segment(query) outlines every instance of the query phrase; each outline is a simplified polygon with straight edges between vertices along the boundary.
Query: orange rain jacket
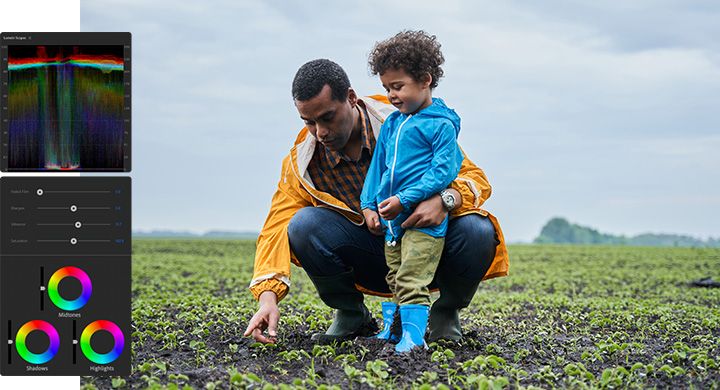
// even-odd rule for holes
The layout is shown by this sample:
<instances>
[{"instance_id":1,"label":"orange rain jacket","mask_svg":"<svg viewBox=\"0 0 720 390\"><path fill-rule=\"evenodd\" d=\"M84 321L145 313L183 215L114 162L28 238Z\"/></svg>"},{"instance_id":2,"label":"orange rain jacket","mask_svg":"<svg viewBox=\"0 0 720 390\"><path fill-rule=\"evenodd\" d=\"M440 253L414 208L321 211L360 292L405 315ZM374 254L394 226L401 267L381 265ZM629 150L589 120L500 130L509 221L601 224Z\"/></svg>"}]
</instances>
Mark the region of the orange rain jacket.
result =
<instances>
[{"instance_id":1,"label":"orange rain jacket","mask_svg":"<svg viewBox=\"0 0 720 390\"><path fill-rule=\"evenodd\" d=\"M280 181L271 202L270 210L257 242L253 277L249 287L256 300L262 292L272 290L280 301L289 291L291 261L300 267L299 262L290 248L287 230L290 221L297 211L305 207L327 207L339 212L356 225L364 225L364 218L341 201L327 193L315 189L307 169L317 143L316 138L304 127L296 139L294 146L283 160ZM479 207L491 196L491 187L483 171L475 165L466 157L463 161L458 176L450 186L462 195L462 206L452 211L451 216L459 216L475 213L488 217L494 225L499 242L495 257L483 280L507 275L509 264L508 255L503 235L496 217ZM373 95L360 100L369 113L372 129L377 139L383 120L395 110L384 95ZM389 296L388 294L371 291L357 284L358 290L372 295Z\"/></svg>"}]
</instances>

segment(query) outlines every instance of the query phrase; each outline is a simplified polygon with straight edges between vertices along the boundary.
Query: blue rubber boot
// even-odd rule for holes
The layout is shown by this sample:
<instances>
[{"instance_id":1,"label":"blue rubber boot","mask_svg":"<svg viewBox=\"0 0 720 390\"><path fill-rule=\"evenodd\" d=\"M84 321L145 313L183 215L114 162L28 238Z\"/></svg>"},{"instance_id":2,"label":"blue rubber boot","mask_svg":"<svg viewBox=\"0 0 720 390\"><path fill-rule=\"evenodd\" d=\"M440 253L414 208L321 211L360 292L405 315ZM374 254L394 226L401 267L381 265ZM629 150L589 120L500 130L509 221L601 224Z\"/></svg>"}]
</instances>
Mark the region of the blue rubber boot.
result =
<instances>
[{"instance_id":1,"label":"blue rubber boot","mask_svg":"<svg viewBox=\"0 0 720 390\"><path fill-rule=\"evenodd\" d=\"M395 348L396 353L404 353L409 351L416 347L420 347L427 348L424 338L427 326L429 313L429 306L416 304L400 305L400 314L402 325L402 338Z\"/></svg>"},{"instance_id":2,"label":"blue rubber boot","mask_svg":"<svg viewBox=\"0 0 720 390\"><path fill-rule=\"evenodd\" d=\"M400 327L395 324L396 318L399 323L399 313L397 313L398 306L393 302L382 302L383 326L383 330L374 337L376 338L386 340L392 343L396 343L400 341L401 334Z\"/></svg>"}]
</instances>

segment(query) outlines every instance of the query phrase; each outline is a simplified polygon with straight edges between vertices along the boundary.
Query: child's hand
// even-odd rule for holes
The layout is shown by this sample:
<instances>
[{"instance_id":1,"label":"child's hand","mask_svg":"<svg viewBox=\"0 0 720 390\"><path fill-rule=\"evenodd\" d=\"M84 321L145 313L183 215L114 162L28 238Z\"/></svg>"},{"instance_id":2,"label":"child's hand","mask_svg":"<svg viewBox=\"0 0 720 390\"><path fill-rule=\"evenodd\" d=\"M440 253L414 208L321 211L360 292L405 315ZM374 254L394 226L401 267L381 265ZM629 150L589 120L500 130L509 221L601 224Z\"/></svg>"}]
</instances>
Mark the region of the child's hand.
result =
<instances>
[{"instance_id":1,"label":"child's hand","mask_svg":"<svg viewBox=\"0 0 720 390\"><path fill-rule=\"evenodd\" d=\"M397 217L400 212L404 209L397 196L391 196L382 202L378 205L379 213L381 217L387 220L392 220Z\"/></svg>"},{"instance_id":2,"label":"child's hand","mask_svg":"<svg viewBox=\"0 0 720 390\"><path fill-rule=\"evenodd\" d=\"M376 211L369 209L363 209L362 211L365 219L366 224L369 230L374 234L379 236L384 234L379 218L378 214Z\"/></svg>"}]
</instances>

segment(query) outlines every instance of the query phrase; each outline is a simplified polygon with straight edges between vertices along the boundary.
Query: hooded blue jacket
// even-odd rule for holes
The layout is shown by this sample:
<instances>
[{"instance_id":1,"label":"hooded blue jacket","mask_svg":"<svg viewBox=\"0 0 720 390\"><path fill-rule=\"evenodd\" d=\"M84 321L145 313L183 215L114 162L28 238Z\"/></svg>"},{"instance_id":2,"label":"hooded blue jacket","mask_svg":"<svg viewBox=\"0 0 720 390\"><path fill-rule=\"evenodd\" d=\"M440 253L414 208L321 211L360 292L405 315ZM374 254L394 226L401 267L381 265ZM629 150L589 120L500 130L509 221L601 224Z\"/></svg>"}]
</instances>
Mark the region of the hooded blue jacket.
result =
<instances>
[{"instance_id":1,"label":"hooded blue jacket","mask_svg":"<svg viewBox=\"0 0 720 390\"><path fill-rule=\"evenodd\" d=\"M457 137L460 130L460 117L439 98L433 98L432 104L413 115L407 115L397 111L389 115L381 128L360 199L362 208L377 211L377 204L394 195L398 197L404 209L393 221L386 221L381 218L381 222L386 228L386 241L391 242L399 240L404 232L400 225L407 219L416 205L445 189L456 178L463 160L463 155L457 144ZM439 225L416 229L434 237L444 237L446 233L448 217Z\"/></svg>"}]
</instances>

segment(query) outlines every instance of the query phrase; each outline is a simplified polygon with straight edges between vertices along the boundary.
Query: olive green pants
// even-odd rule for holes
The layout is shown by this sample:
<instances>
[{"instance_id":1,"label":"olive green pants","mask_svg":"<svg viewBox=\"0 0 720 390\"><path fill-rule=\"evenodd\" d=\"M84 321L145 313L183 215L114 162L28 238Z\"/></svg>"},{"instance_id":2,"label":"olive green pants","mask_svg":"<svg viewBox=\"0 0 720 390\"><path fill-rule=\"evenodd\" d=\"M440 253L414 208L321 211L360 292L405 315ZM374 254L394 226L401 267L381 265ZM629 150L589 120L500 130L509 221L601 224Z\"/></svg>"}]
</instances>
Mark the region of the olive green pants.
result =
<instances>
[{"instance_id":1,"label":"olive green pants","mask_svg":"<svg viewBox=\"0 0 720 390\"><path fill-rule=\"evenodd\" d=\"M407 230L401 240L394 246L385 245L385 259L390 270L386 276L386 280L390 289L394 296L394 302L400 305L413 304L430 305L430 295L428 286L433 279L439 263L444 245L444 237L436 238L417 230Z\"/></svg>"}]
</instances>

